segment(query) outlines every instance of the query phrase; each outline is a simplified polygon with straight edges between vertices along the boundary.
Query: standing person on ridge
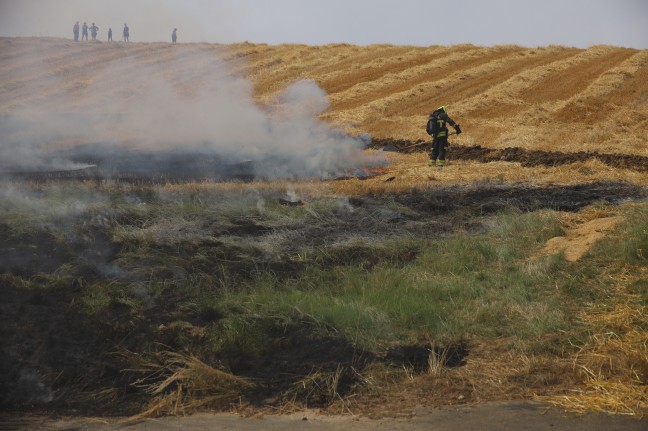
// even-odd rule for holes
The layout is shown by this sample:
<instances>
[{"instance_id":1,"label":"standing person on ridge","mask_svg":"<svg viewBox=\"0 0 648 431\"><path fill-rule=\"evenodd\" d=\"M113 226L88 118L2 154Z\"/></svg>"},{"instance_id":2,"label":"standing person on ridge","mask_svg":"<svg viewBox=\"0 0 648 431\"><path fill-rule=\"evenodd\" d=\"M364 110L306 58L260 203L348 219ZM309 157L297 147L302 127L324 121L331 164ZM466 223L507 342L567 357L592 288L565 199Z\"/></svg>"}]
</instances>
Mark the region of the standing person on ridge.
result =
<instances>
[{"instance_id":1,"label":"standing person on ridge","mask_svg":"<svg viewBox=\"0 0 648 431\"><path fill-rule=\"evenodd\" d=\"M113 29L109 28L108 33L108 41L112 41L113 40L112 35L112 30Z\"/></svg>"},{"instance_id":2,"label":"standing person on ridge","mask_svg":"<svg viewBox=\"0 0 648 431\"><path fill-rule=\"evenodd\" d=\"M123 34L123 38L125 42L128 42L129 40L129 29L126 23L124 25Z\"/></svg>"},{"instance_id":3,"label":"standing person on ridge","mask_svg":"<svg viewBox=\"0 0 648 431\"><path fill-rule=\"evenodd\" d=\"M93 42L95 39L96 41L97 34L99 29L98 25L97 27L93 21L91 28L90 26L90 29Z\"/></svg>"},{"instance_id":4,"label":"standing person on ridge","mask_svg":"<svg viewBox=\"0 0 648 431\"><path fill-rule=\"evenodd\" d=\"M446 156L446 152L449 145L448 142L448 129L447 124L450 124L455 130L457 135L462 132L460 126L453 119L449 117L445 106L441 106L429 116L426 128L427 133L432 136L432 150L428 164L430 166L436 165L440 171L445 164Z\"/></svg>"},{"instance_id":5,"label":"standing person on ridge","mask_svg":"<svg viewBox=\"0 0 648 431\"><path fill-rule=\"evenodd\" d=\"M177 40L177 28L174 28L172 32L172 43L175 44Z\"/></svg>"},{"instance_id":6,"label":"standing person on ridge","mask_svg":"<svg viewBox=\"0 0 648 431\"><path fill-rule=\"evenodd\" d=\"M86 42L88 39L88 28L87 23L84 22L83 26L82 27L82 41L85 37Z\"/></svg>"},{"instance_id":7,"label":"standing person on ridge","mask_svg":"<svg viewBox=\"0 0 648 431\"><path fill-rule=\"evenodd\" d=\"M79 40L79 29L80 31L79 21L78 21L74 24L73 29L74 40L75 42Z\"/></svg>"}]
</instances>

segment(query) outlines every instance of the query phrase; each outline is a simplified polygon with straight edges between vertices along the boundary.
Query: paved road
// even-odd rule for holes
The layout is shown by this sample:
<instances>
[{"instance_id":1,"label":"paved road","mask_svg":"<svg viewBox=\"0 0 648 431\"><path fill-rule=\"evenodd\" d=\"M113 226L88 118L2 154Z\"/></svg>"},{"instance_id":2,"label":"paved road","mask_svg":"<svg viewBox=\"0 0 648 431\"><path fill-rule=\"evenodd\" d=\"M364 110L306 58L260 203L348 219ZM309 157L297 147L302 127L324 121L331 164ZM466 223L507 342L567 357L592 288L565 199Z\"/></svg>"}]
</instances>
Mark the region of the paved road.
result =
<instances>
[{"instance_id":1,"label":"paved road","mask_svg":"<svg viewBox=\"0 0 648 431\"><path fill-rule=\"evenodd\" d=\"M291 415L244 418L234 414L198 414L186 417L173 417L130 422L85 418L58 420L39 418L4 418L5 425L0 424L0 430L95 431L192 431L217 430L240 431L264 430L271 431L457 431L466 430L499 431L648 431L648 416L641 419L631 417L600 414L577 415L565 413L559 409L535 402L501 402L497 403L486 403L473 406L448 407L436 409L419 409L407 418L368 419L349 416L325 416L312 412L305 412Z\"/></svg>"}]
</instances>

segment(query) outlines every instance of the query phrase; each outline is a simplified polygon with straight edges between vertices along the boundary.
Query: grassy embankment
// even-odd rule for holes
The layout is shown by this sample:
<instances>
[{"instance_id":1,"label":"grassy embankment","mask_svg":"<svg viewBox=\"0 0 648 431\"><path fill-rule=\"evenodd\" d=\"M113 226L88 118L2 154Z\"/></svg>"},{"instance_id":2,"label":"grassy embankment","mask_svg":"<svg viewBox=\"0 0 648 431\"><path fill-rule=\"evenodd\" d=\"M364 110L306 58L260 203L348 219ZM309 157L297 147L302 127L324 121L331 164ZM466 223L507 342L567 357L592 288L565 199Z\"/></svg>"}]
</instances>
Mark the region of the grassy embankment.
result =
<instances>
[{"instance_id":1,"label":"grassy embankment","mask_svg":"<svg viewBox=\"0 0 648 431\"><path fill-rule=\"evenodd\" d=\"M577 263L566 262L562 255L542 256L545 241L564 232L564 215L549 208L518 209L507 205L434 214L441 204L430 190L419 191L406 198L389 195L349 199L336 196L328 184L310 183L283 185L198 184L157 186L89 183L5 184L0 206L6 263L0 278L8 300L3 310L5 339L17 355L2 358L13 370L2 380L15 385L20 379L18 370L38 369L54 403L107 411L125 401L151 402L149 413L170 413L182 406L225 405L231 402L279 406L288 402L328 405L356 393L371 397L372 391L392 389L395 382L444 376L472 385L467 400L536 395L565 396L613 381L624 387L606 398L599 408L632 413L646 406L646 380L645 321L648 232L647 206L598 206L585 211L622 215L626 220ZM486 375L474 365L494 360L527 375ZM478 382L491 379L513 383L518 388L508 393ZM15 391L7 394L4 402L18 406L31 398ZM481 346L496 345L485 358ZM132 403L133 412L144 404Z\"/></svg>"}]
</instances>

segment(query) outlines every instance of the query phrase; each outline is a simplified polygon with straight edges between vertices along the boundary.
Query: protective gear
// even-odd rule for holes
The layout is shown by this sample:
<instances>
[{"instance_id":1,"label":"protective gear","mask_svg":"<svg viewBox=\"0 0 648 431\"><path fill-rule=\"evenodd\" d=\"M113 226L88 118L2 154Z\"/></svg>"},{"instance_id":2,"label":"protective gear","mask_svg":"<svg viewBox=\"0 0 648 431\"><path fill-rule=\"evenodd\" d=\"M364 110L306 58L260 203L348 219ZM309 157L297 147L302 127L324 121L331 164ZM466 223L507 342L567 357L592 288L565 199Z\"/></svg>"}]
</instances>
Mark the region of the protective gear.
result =
<instances>
[{"instance_id":1,"label":"protective gear","mask_svg":"<svg viewBox=\"0 0 648 431\"><path fill-rule=\"evenodd\" d=\"M448 129L447 124L451 124L456 130L458 126L453 119L448 116L445 106L440 106L437 110L430 114L426 128L426 131L435 139L443 137L447 137L448 133Z\"/></svg>"},{"instance_id":2,"label":"protective gear","mask_svg":"<svg viewBox=\"0 0 648 431\"><path fill-rule=\"evenodd\" d=\"M436 164L436 166L444 166L446 157L446 152L449 146L447 140L447 136L446 136L435 139L433 142L432 150L430 156L430 160Z\"/></svg>"},{"instance_id":3,"label":"protective gear","mask_svg":"<svg viewBox=\"0 0 648 431\"><path fill-rule=\"evenodd\" d=\"M431 167L435 165L435 161L431 159L429 159L428 162L428 166Z\"/></svg>"},{"instance_id":4,"label":"protective gear","mask_svg":"<svg viewBox=\"0 0 648 431\"><path fill-rule=\"evenodd\" d=\"M461 129L458 124L456 124L454 120L448 116L446 106L440 106L437 110L430 114L426 128L428 132L432 137L432 150L430 155L430 159L435 162L437 167L441 167L445 166L446 152L448 148L448 123L455 129L457 134L461 134Z\"/></svg>"}]
</instances>

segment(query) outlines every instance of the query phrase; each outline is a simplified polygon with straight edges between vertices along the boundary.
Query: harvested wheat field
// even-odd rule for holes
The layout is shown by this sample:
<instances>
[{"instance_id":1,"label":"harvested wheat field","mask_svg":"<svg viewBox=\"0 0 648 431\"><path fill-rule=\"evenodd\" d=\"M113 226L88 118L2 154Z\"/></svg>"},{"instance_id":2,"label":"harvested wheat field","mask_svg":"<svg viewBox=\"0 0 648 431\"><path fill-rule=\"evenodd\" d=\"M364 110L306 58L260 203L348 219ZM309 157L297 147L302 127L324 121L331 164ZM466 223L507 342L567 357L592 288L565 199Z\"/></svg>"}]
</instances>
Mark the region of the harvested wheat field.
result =
<instances>
[{"instance_id":1,"label":"harvested wheat field","mask_svg":"<svg viewBox=\"0 0 648 431\"><path fill-rule=\"evenodd\" d=\"M626 415L641 421L648 408L648 204L648 51L602 46L588 48L499 46L283 45L245 44L82 43L50 38L0 38L0 288L4 298L0 308L0 405L11 418L16 413L150 417L208 411L234 411L248 415L294 412L313 407L320 413L405 418L424 408L531 399L569 412ZM443 104L464 132L451 138L444 170L428 167L427 115Z\"/></svg>"}]
</instances>

